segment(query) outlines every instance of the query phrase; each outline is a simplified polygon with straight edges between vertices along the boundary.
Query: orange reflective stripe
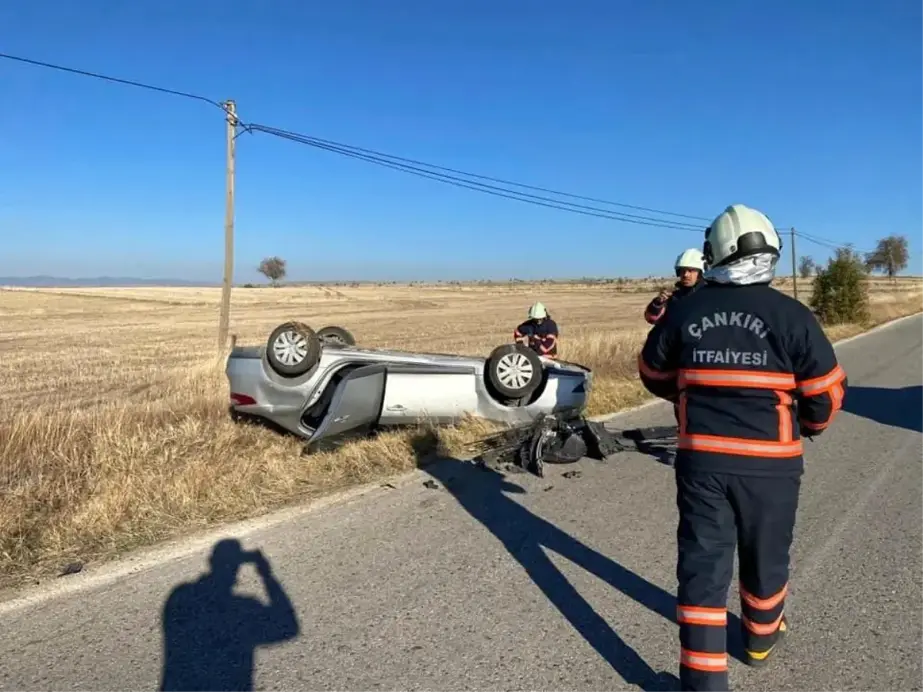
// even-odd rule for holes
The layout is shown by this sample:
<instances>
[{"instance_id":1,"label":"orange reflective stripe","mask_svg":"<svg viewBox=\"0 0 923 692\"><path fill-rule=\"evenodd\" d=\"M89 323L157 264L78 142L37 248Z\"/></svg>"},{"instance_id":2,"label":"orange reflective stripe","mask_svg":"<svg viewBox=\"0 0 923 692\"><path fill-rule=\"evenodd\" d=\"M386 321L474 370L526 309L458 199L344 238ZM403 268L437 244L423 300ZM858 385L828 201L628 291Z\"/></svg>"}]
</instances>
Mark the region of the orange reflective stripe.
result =
<instances>
[{"instance_id":1,"label":"orange reflective stripe","mask_svg":"<svg viewBox=\"0 0 923 692\"><path fill-rule=\"evenodd\" d=\"M779 628L783 615L781 614L772 622L768 624L756 623L745 616L740 617L747 630L756 635L761 636L774 634Z\"/></svg>"},{"instance_id":2,"label":"orange reflective stripe","mask_svg":"<svg viewBox=\"0 0 923 692\"><path fill-rule=\"evenodd\" d=\"M643 360L643 356L639 353L638 360L638 366L640 373L652 380L668 380L676 377L676 371L659 371L652 368Z\"/></svg>"},{"instance_id":3,"label":"orange reflective stripe","mask_svg":"<svg viewBox=\"0 0 923 692\"><path fill-rule=\"evenodd\" d=\"M679 384L680 388L691 385L719 387L752 388L777 390L794 389L796 385L794 374L764 371L738 370L704 369L680 369L679 374Z\"/></svg>"},{"instance_id":4,"label":"orange reflective stripe","mask_svg":"<svg viewBox=\"0 0 923 692\"><path fill-rule=\"evenodd\" d=\"M802 440L788 441L771 441L698 434L680 434L678 441L678 448L688 450L745 456L775 458L789 458L802 455L803 449Z\"/></svg>"},{"instance_id":5,"label":"orange reflective stripe","mask_svg":"<svg viewBox=\"0 0 923 692\"><path fill-rule=\"evenodd\" d=\"M690 606L677 606L677 619L678 623L682 623L695 625L716 626L725 626L727 623L727 608Z\"/></svg>"},{"instance_id":6,"label":"orange reflective stripe","mask_svg":"<svg viewBox=\"0 0 923 692\"><path fill-rule=\"evenodd\" d=\"M791 442L793 438L791 408L792 398L788 393L778 390L775 392L779 399L779 403L776 407L779 416L778 431L779 442Z\"/></svg>"},{"instance_id":7,"label":"orange reflective stripe","mask_svg":"<svg viewBox=\"0 0 923 692\"><path fill-rule=\"evenodd\" d=\"M700 370L680 370L680 391L679 432L678 448L685 450L767 458L788 458L800 456L803 452L802 440L794 440L791 407L793 403L792 395L782 389L774 389L773 382L788 387L794 387L794 376L782 373ZM761 440L704 434L687 434L686 384L695 384L711 386L768 388L773 390L778 399L776 407L778 419L776 440ZM750 383L742 382L739 376L754 378ZM722 377L712 377L717 371Z\"/></svg>"},{"instance_id":8,"label":"orange reflective stripe","mask_svg":"<svg viewBox=\"0 0 923 692\"><path fill-rule=\"evenodd\" d=\"M744 588L742 584L739 584L739 589L741 600L747 605L757 610L771 610L783 601L787 592L787 582L777 593L767 598L759 598L751 594Z\"/></svg>"},{"instance_id":9,"label":"orange reflective stripe","mask_svg":"<svg viewBox=\"0 0 923 692\"><path fill-rule=\"evenodd\" d=\"M723 672L727 670L728 666L726 654L719 654L693 651L681 648L680 664L689 668L705 672Z\"/></svg>"},{"instance_id":10,"label":"orange reflective stripe","mask_svg":"<svg viewBox=\"0 0 923 692\"><path fill-rule=\"evenodd\" d=\"M797 382L798 389L803 396L817 396L826 392L843 381L846 376L845 372L840 365L836 365L830 372L825 375Z\"/></svg>"},{"instance_id":11,"label":"orange reflective stripe","mask_svg":"<svg viewBox=\"0 0 923 692\"><path fill-rule=\"evenodd\" d=\"M832 404L830 413L826 420L819 423L815 423L807 421L802 421L802 424L809 429L819 431L824 430L831 423L834 418L836 413L841 409L844 396L844 391L841 383L837 383L831 388L829 392Z\"/></svg>"}]
</instances>

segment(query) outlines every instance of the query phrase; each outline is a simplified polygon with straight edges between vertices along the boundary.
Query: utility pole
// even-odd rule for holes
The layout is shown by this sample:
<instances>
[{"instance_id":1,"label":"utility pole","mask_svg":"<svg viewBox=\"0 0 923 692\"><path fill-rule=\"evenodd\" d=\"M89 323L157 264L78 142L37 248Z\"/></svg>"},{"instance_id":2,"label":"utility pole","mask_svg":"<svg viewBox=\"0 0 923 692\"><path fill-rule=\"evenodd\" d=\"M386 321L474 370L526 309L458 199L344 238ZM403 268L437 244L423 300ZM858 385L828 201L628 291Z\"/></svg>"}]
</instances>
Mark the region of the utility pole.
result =
<instances>
[{"instance_id":1,"label":"utility pole","mask_svg":"<svg viewBox=\"0 0 923 692\"><path fill-rule=\"evenodd\" d=\"M798 298L797 275L797 264L796 253L795 238L796 232L794 226L790 230L791 249L792 257L793 283L793 294L796 301Z\"/></svg>"},{"instance_id":2,"label":"utility pole","mask_svg":"<svg viewBox=\"0 0 923 692\"><path fill-rule=\"evenodd\" d=\"M234 222L235 147L238 121L236 114L236 103L232 100L228 100L223 105L227 112L226 145L226 192L224 272L221 298L218 343L219 351L223 350L227 344L230 316L230 301L233 276Z\"/></svg>"}]
</instances>

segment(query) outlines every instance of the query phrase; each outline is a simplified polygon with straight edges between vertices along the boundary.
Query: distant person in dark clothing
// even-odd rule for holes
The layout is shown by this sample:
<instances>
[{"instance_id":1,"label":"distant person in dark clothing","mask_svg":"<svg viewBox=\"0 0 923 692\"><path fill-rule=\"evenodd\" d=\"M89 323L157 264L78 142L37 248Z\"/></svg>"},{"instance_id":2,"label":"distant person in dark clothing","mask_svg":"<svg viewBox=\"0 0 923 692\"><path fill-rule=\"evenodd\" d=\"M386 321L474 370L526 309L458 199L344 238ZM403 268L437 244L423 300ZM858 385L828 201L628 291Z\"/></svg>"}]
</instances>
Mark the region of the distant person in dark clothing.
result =
<instances>
[{"instance_id":1,"label":"distant person in dark clothing","mask_svg":"<svg viewBox=\"0 0 923 692\"><path fill-rule=\"evenodd\" d=\"M558 327L541 302L536 302L530 307L527 320L519 325L514 331L514 340L530 348L540 355L552 358L557 358Z\"/></svg>"}]
</instances>

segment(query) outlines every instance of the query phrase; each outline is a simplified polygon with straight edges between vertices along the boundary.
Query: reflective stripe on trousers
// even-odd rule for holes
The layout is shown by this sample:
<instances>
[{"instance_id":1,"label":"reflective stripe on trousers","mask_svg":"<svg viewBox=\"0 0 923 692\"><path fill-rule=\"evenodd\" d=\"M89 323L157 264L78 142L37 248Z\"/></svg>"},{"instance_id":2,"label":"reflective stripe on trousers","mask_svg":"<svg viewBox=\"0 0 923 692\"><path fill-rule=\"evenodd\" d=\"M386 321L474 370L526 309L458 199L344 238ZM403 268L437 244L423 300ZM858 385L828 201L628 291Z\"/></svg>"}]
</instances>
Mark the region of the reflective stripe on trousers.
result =
<instances>
[{"instance_id":1,"label":"reflective stripe on trousers","mask_svg":"<svg viewBox=\"0 0 923 692\"><path fill-rule=\"evenodd\" d=\"M757 656L771 648L777 638L787 590L789 558L800 485L799 477L762 477L687 471L675 473L679 516L677 531L678 622L680 642L679 668L682 690L728 690L726 650L727 596L732 578L735 547L740 557L741 624L745 647Z\"/></svg>"}]
</instances>

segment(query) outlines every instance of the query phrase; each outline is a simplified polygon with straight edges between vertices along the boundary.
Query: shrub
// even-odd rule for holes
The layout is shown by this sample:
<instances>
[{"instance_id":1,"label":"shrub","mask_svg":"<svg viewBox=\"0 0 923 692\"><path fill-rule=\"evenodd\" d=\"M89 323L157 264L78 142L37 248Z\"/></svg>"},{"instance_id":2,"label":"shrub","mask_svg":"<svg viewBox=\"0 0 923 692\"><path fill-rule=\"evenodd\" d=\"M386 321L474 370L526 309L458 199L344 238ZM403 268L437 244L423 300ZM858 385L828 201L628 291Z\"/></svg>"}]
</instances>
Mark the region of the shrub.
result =
<instances>
[{"instance_id":1,"label":"shrub","mask_svg":"<svg viewBox=\"0 0 923 692\"><path fill-rule=\"evenodd\" d=\"M836 256L829 260L825 269L819 269L813 283L813 292L809 304L821 322L826 325L849 323L865 323L869 318L869 302L864 259L850 247L837 249Z\"/></svg>"}]
</instances>

